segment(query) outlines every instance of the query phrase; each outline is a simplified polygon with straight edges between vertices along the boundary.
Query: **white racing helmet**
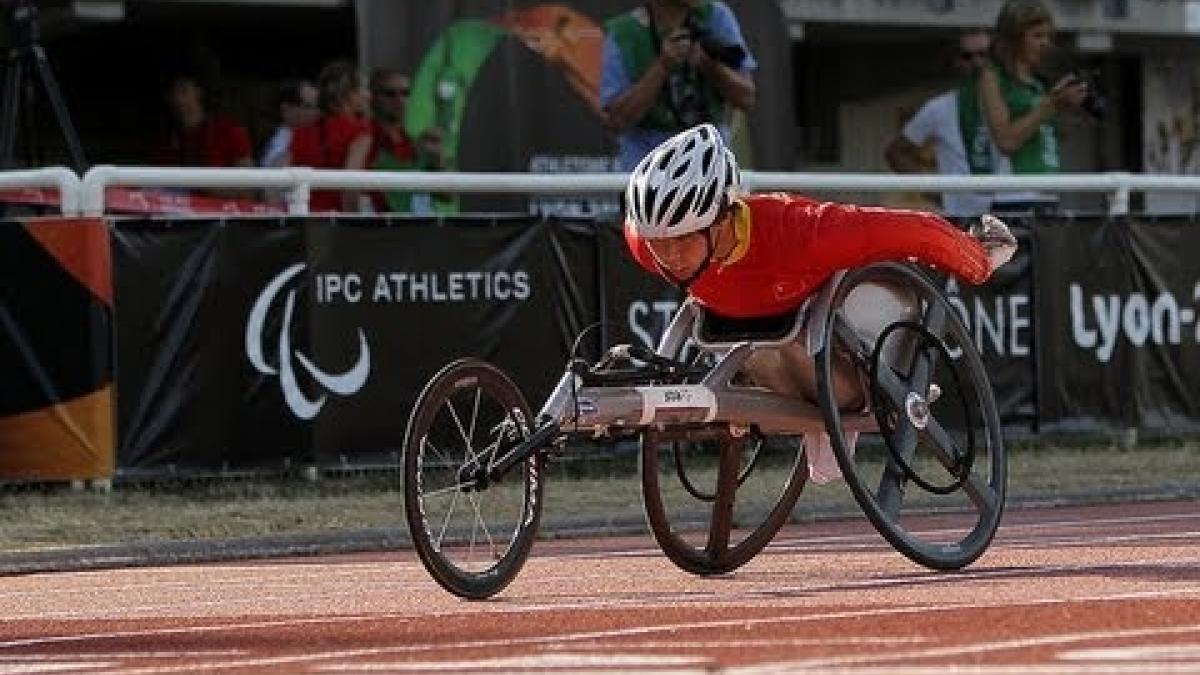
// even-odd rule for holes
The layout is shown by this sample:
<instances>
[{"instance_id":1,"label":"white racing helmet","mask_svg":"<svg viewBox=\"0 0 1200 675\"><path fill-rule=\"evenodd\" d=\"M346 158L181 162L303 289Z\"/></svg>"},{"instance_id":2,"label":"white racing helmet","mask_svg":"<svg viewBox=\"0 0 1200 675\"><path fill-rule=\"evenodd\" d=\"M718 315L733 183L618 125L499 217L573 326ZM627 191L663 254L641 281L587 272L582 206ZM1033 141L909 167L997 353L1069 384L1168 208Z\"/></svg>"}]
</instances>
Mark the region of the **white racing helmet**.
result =
<instances>
[{"instance_id":1,"label":"white racing helmet","mask_svg":"<svg viewBox=\"0 0 1200 675\"><path fill-rule=\"evenodd\" d=\"M740 186L740 173L733 154L725 145L718 130L712 124L702 124L680 133L663 142L642 160L631 174L626 193L627 217L631 220L640 236L647 239L661 239L681 236L710 227L727 202L729 194Z\"/></svg>"}]
</instances>

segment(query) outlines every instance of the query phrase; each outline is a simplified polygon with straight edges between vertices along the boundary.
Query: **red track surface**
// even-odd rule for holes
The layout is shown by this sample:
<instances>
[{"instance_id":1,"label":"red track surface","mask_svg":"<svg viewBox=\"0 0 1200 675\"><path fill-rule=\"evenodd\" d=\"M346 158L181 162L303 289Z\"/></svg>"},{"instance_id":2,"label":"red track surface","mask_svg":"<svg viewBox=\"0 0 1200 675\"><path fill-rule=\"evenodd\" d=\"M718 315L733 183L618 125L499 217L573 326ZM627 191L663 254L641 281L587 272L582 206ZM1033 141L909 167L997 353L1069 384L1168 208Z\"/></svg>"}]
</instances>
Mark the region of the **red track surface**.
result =
<instances>
[{"instance_id":1,"label":"red track surface","mask_svg":"<svg viewBox=\"0 0 1200 675\"><path fill-rule=\"evenodd\" d=\"M429 579L411 553L35 575L0 579L0 673L327 672L706 672L937 673L1200 673L1200 503L1172 503L1010 511L989 553L962 573L931 573L896 554L862 519L792 527L746 568L722 578L696 578L674 568L647 537L540 543L518 580L494 601L467 603L445 593Z\"/></svg>"}]
</instances>

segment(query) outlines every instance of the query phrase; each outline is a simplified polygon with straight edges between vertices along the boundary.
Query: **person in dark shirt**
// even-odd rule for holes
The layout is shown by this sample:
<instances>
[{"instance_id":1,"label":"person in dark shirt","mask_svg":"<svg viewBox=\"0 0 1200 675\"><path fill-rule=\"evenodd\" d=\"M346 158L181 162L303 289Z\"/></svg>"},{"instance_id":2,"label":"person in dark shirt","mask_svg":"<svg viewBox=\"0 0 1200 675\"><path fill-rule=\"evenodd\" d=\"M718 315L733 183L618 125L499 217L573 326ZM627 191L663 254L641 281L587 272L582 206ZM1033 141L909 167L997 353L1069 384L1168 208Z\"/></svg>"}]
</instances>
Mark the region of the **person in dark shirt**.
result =
<instances>
[{"instance_id":1,"label":"person in dark shirt","mask_svg":"<svg viewBox=\"0 0 1200 675\"><path fill-rule=\"evenodd\" d=\"M221 167L253 167L253 155L249 134L245 125L231 116L211 113L206 106L205 91L197 79L189 76L180 76L173 80L167 89L167 101L173 115L169 132L153 153L154 164L165 166Z\"/></svg>"}]
</instances>

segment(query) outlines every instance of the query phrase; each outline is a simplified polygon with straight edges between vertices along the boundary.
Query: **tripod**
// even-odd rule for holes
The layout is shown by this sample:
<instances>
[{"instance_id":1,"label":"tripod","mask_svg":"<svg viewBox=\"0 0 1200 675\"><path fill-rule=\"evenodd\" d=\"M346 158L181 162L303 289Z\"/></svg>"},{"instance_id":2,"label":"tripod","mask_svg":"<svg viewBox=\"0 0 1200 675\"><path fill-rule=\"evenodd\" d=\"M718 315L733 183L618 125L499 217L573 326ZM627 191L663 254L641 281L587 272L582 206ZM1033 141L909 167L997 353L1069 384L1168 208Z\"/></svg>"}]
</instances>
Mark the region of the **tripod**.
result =
<instances>
[{"instance_id":1,"label":"tripod","mask_svg":"<svg viewBox=\"0 0 1200 675\"><path fill-rule=\"evenodd\" d=\"M80 174L89 168L80 141L69 114L57 82L50 68L46 54L39 41L39 30L37 24L37 8L27 0L0 1L0 5L9 6L8 23L13 44L5 58L5 73L0 114L0 169L14 168L18 121L23 90L32 90L32 84L24 81L27 70L38 77L65 141L73 168Z\"/></svg>"}]
</instances>

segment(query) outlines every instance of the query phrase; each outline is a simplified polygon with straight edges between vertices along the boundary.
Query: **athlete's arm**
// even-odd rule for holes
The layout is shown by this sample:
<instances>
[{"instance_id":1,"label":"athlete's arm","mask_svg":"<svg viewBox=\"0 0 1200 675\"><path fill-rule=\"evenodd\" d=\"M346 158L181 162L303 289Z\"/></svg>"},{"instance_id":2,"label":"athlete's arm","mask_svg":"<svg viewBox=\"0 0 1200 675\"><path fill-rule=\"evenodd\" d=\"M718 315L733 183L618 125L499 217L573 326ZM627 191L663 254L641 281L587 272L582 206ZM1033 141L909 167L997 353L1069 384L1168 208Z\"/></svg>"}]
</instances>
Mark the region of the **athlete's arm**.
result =
<instances>
[{"instance_id":1,"label":"athlete's arm","mask_svg":"<svg viewBox=\"0 0 1200 675\"><path fill-rule=\"evenodd\" d=\"M849 205L834 203L806 203L800 202L788 209L789 218L813 219L811 239L807 248L830 270L855 267L876 262L915 260L924 264L950 273L972 284L981 284L989 278L991 270L985 249L979 242L938 215L926 212Z\"/></svg>"}]
</instances>

